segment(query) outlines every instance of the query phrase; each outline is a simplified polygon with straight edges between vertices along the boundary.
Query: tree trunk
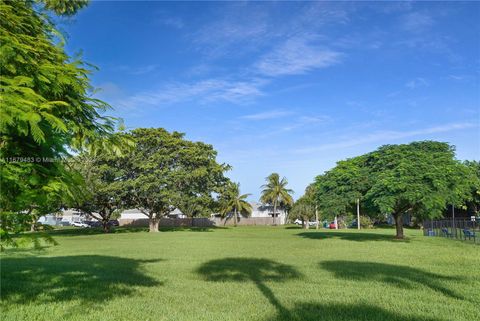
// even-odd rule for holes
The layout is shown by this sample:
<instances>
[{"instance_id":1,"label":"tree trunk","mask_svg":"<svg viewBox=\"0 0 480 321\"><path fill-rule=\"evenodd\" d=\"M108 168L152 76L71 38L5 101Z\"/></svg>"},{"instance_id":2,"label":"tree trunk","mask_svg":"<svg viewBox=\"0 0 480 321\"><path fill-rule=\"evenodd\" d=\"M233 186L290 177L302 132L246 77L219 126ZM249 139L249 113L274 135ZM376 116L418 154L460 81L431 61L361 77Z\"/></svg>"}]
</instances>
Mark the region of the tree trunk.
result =
<instances>
[{"instance_id":1,"label":"tree trunk","mask_svg":"<svg viewBox=\"0 0 480 321\"><path fill-rule=\"evenodd\" d=\"M272 220L273 218L273 225L276 225L276 217L275 219L276 211L277 203L278 202L274 201Z\"/></svg>"},{"instance_id":2,"label":"tree trunk","mask_svg":"<svg viewBox=\"0 0 480 321\"><path fill-rule=\"evenodd\" d=\"M236 228L237 224L237 210L238 209L234 208L234 225Z\"/></svg>"},{"instance_id":3,"label":"tree trunk","mask_svg":"<svg viewBox=\"0 0 480 321\"><path fill-rule=\"evenodd\" d=\"M305 224L305 229L307 229L308 231L309 227L309 221L310 223L309 218L307 218L304 220Z\"/></svg>"},{"instance_id":4,"label":"tree trunk","mask_svg":"<svg viewBox=\"0 0 480 321\"><path fill-rule=\"evenodd\" d=\"M157 232L159 231L158 226L159 228L159 218L153 217L152 216L149 220L149 232Z\"/></svg>"},{"instance_id":5,"label":"tree trunk","mask_svg":"<svg viewBox=\"0 0 480 321\"><path fill-rule=\"evenodd\" d=\"M396 230L396 238L399 239L404 239L403 226L403 217L402 213L394 213L393 216L395 220Z\"/></svg>"},{"instance_id":6,"label":"tree trunk","mask_svg":"<svg viewBox=\"0 0 480 321\"><path fill-rule=\"evenodd\" d=\"M316 227L317 231L319 229L319 225L318 210L316 205L315 207L315 213Z\"/></svg>"},{"instance_id":7,"label":"tree trunk","mask_svg":"<svg viewBox=\"0 0 480 321\"><path fill-rule=\"evenodd\" d=\"M102 220L102 225L104 234L105 233L109 233L110 229L110 227L108 223L108 219L106 222L106 220Z\"/></svg>"}]
</instances>

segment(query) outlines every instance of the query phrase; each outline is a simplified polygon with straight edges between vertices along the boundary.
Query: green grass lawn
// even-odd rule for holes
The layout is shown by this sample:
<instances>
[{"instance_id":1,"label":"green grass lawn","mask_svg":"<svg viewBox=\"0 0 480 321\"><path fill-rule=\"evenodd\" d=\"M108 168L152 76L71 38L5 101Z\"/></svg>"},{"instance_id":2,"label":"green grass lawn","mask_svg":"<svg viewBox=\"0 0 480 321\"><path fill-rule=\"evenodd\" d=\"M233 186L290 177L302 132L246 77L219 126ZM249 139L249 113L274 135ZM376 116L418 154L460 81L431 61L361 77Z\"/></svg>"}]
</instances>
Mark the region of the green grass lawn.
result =
<instances>
[{"instance_id":1,"label":"green grass lawn","mask_svg":"<svg viewBox=\"0 0 480 321\"><path fill-rule=\"evenodd\" d=\"M220 320L305 321L322 320L406 321L429 320L480 320L480 246L447 239L423 237L418 230L407 230L408 241L394 241L392 229L373 230L307 231L291 227L240 227L236 228L196 230L172 230L159 233L125 230L106 235L83 231L64 230L52 233L59 244L39 250L8 250L1 255L1 320L8 320Z\"/></svg>"}]
</instances>

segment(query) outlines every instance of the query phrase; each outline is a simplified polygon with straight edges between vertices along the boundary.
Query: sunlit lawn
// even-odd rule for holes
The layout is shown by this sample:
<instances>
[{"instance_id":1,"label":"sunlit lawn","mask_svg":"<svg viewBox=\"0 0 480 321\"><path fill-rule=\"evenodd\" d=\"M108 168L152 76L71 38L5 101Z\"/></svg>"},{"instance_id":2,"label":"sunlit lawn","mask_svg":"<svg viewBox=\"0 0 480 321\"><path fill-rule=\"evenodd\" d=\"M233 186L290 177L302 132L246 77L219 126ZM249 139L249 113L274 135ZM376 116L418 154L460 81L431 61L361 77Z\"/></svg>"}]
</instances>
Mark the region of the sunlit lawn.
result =
<instances>
[{"instance_id":1,"label":"sunlit lawn","mask_svg":"<svg viewBox=\"0 0 480 321\"><path fill-rule=\"evenodd\" d=\"M480 320L480 246L447 239L423 237L420 231L407 230L408 241L393 241L394 230L305 231L291 227L240 227L223 229L165 231L153 234L142 231L107 234L85 233L81 231L59 231L54 235L60 245L47 247L40 251L8 250L1 255L1 320L10 320L263 320L267 321L280 320L366 320L392 321L441 320Z\"/></svg>"}]
</instances>

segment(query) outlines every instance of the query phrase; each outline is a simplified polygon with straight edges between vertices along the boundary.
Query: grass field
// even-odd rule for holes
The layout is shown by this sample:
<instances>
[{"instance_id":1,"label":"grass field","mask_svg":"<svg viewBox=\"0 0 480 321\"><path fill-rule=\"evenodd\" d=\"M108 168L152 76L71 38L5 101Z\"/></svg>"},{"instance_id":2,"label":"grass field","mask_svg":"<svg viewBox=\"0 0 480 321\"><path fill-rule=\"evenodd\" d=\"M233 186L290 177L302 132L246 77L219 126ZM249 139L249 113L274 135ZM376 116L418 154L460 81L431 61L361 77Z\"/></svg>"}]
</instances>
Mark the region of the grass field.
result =
<instances>
[{"instance_id":1,"label":"grass field","mask_svg":"<svg viewBox=\"0 0 480 321\"><path fill-rule=\"evenodd\" d=\"M304 321L323 320L401 321L436 320L480 320L480 246L439 238L422 237L420 231L407 230L408 241L393 241L394 230L377 230L305 231L292 227L239 227L235 228L196 230L175 230L152 234L141 231L120 230L116 233L106 235L83 231L64 230L53 234L60 245L47 247L40 251L22 250L8 250L1 255L1 320L7 320L220 320Z\"/></svg>"}]
</instances>

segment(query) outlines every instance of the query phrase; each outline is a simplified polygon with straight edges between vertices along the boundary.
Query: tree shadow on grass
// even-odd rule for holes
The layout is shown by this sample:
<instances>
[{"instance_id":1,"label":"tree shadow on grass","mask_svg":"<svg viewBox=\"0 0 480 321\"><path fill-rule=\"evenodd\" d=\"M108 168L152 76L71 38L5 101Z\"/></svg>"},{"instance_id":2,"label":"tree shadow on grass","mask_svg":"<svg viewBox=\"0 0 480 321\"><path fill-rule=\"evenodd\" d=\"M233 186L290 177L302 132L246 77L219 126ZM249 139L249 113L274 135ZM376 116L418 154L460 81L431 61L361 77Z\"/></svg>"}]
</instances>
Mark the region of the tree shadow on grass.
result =
<instances>
[{"instance_id":1,"label":"tree shadow on grass","mask_svg":"<svg viewBox=\"0 0 480 321\"><path fill-rule=\"evenodd\" d=\"M365 232L351 232L345 231L339 232L315 231L310 232L304 232L296 234L301 237L312 239L325 239L336 238L344 240L361 242L364 241L380 241L403 242L409 242L408 239L401 240L395 239L393 234L391 235L373 233Z\"/></svg>"},{"instance_id":2,"label":"tree shadow on grass","mask_svg":"<svg viewBox=\"0 0 480 321\"><path fill-rule=\"evenodd\" d=\"M198 268L196 272L202 276L208 281L219 282L231 281L234 282L253 282L266 299L275 307L280 315L284 316L288 319L289 312L280 302L276 297L273 292L265 283L266 281L283 282L292 279L300 278L301 274L292 266L266 259L248 258L227 258L209 261Z\"/></svg>"},{"instance_id":3,"label":"tree shadow on grass","mask_svg":"<svg viewBox=\"0 0 480 321\"><path fill-rule=\"evenodd\" d=\"M114 297L131 295L135 294L135 287L150 287L163 285L162 283L144 274L141 270L141 266L146 263L154 263L162 260L138 260L108 256L88 255L80 256L1 258L1 293L2 301L7 304L20 304L61 302L79 300L81 304L89 303L85 306L100 305Z\"/></svg>"},{"instance_id":4,"label":"tree shadow on grass","mask_svg":"<svg viewBox=\"0 0 480 321\"><path fill-rule=\"evenodd\" d=\"M228 227L161 227L160 226L159 231L164 232L187 231L192 232L213 232L214 230L223 229L228 229Z\"/></svg>"},{"instance_id":5,"label":"tree shadow on grass","mask_svg":"<svg viewBox=\"0 0 480 321\"><path fill-rule=\"evenodd\" d=\"M365 281L375 281L382 282L399 287L408 289L418 285L426 286L432 290L439 292L449 297L462 300L465 298L442 285L442 280L461 280L457 277L445 276L424 271L419 269L403 266L389 264L370 262L342 261L328 261L319 263L320 267L333 273L335 277L348 280Z\"/></svg>"},{"instance_id":6,"label":"tree shadow on grass","mask_svg":"<svg viewBox=\"0 0 480 321\"><path fill-rule=\"evenodd\" d=\"M52 236L74 236L89 235L108 234L125 233L144 232L149 230L146 228L125 228L121 227L113 228L108 233L104 233L103 229L95 227L96 228L72 228L60 229L48 231L48 234Z\"/></svg>"},{"instance_id":7,"label":"tree shadow on grass","mask_svg":"<svg viewBox=\"0 0 480 321\"><path fill-rule=\"evenodd\" d=\"M393 313L384 309L366 304L359 304L355 305L347 304L329 304L307 303L299 303L301 304L296 304L294 309L289 311L289 315L277 315L272 318L266 319L269 321L406 321L440 321L440 319Z\"/></svg>"}]
</instances>

